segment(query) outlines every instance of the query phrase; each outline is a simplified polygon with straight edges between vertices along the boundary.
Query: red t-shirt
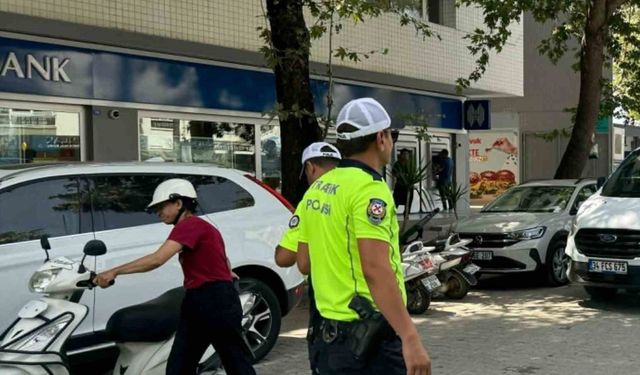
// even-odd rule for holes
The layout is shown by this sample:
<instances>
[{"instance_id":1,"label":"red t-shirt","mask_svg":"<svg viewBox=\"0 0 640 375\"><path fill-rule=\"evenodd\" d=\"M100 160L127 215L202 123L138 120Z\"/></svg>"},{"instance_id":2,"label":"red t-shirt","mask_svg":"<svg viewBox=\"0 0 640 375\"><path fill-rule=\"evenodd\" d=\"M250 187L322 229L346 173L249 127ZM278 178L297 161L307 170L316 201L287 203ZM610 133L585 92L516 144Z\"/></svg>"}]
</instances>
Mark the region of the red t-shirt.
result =
<instances>
[{"instance_id":1,"label":"red t-shirt","mask_svg":"<svg viewBox=\"0 0 640 375\"><path fill-rule=\"evenodd\" d=\"M184 246L181 252L179 258L184 274L184 287L188 289L196 288L207 282L214 281L232 281L232 276L231 271L228 266L224 242L220 233L215 227L206 221L196 216L190 216L177 223L171 232L168 239L179 243Z\"/></svg>"}]
</instances>

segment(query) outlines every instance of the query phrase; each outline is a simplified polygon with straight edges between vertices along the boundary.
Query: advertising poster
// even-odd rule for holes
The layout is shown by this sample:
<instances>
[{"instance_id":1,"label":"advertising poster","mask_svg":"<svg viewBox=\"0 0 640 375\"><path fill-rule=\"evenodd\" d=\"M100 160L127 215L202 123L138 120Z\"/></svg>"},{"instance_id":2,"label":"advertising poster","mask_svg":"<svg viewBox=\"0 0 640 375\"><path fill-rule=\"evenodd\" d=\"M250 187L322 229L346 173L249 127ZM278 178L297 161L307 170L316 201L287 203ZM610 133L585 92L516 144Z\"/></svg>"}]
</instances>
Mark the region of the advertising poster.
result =
<instances>
[{"instance_id":1,"label":"advertising poster","mask_svg":"<svg viewBox=\"0 0 640 375\"><path fill-rule=\"evenodd\" d=\"M518 133L512 129L502 131L478 131L469 133L470 171L470 182L469 186L471 205L483 205L491 201L510 187L519 183L519 147Z\"/></svg>"}]
</instances>

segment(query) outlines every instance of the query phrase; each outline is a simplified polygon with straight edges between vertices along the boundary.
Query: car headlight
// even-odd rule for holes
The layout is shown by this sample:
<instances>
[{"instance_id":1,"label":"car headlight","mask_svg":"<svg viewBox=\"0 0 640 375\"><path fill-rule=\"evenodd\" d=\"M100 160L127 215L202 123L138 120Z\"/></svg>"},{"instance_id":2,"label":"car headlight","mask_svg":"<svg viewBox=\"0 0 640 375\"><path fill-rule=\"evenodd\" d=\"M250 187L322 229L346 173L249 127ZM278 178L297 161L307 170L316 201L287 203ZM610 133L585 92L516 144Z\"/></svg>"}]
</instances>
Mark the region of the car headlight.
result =
<instances>
[{"instance_id":1,"label":"car headlight","mask_svg":"<svg viewBox=\"0 0 640 375\"><path fill-rule=\"evenodd\" d=\"M537 227L520 231L509 233L508 236L510 239L519 240L528 240L541 238L544 234L546 230L546 227L542 226Z\"/></svg>"},{"instance_id":2,"label":"car headlight","mask_svg":"<svg viewBox=\"0 0 640 375\"><path fill-rule=\"evenodd\" d=\"M15 344L12 344L10 349L31 352L40 352L46 349L58 336L61 331L70 323L73 318L72 314L66 314L47 324L41 328L16 342Z\"/></svg>"},{"instance_id":3,"label":"car headlight","mask_svg":"<svg viewBox=\"0 0 640 375\"><path fill-rule=\"evenodd\" d=\"M577 230L577 221L575 217L574 217L571 223L571 227L570 231L569 236L571 236L575 234Z\"/></svg>"},{"instance_id":4,"label":"car headlight","mask_svg":"<svg viewBox=\"0 0 640 375\"><path fill-rule=\"evenodd\" d=\"M51 269L49 270L39 271L33 274L29 282L29 288L32 292L41 293L45 291L52 281L54 281L58 274L60 273L61 269Z\"/></svg>"}]
</instances>

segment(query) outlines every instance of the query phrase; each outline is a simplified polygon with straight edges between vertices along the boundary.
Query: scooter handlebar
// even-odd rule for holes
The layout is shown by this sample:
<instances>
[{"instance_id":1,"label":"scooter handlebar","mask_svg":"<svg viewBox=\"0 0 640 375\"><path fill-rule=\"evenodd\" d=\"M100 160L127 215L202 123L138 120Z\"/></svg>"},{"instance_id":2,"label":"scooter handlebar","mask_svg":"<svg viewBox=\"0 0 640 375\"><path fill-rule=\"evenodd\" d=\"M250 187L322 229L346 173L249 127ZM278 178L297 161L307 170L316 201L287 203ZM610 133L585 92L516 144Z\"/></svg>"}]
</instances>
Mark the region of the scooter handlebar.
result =
<instances>
[{"instance_id":1,"label":"scooter handlebar","mask_svg":"<svg viewBox=\"0 0 640 375\"><path fill-rule=\"evenodd\" d=\"M95 281L93 281L97 275L94 271L90 271L89 277L88 279L83 281L79 281L77 284L78 287L83 287L91 289L96 287L99 286L93 282ZM108 285L111 286L115 284L115 280L111 280Z\"/></svg>"}]
</instances>

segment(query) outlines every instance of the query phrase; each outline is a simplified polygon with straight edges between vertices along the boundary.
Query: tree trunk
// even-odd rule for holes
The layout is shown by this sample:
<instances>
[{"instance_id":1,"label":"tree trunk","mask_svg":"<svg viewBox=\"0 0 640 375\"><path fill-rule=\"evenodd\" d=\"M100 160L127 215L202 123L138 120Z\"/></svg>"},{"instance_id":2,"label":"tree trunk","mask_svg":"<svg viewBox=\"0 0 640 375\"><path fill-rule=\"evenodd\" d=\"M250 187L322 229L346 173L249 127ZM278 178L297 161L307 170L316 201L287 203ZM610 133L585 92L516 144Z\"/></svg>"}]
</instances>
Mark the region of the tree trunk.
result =
<instances>
[{"instance_id":1,"label":"tree trunk","mask_svg":"<svg viewBox=\"0 0 640 375\"><path fill-rule=\"evenodd\" d=\"M321 130L317 122L310 85L309 64L310 36L304 18L302 0L266 0L267 14L269 19L273 47L277 58L277 63L274 69L277 100L280 105L282 190L283 195L294 205L300 200L307 186L298 179L302 167L300 162L303 149L310 144L321 139Z\"/></svg>"},{"instance_id":2,"label":"tree trunk","mask_svg":"<svg viewBox=\"0 0 640 375\"><path fill-rule=\"evenodd\" d=\"M604 49L608 37L609 21L610 16L621 3L617 0L593 0L588 13L580 60L580 89L576 117L570 140L564 153L561 162L556 171L554 178L558 179L571 178L580 178L588 160L590 150L593 145L592 139L600 111L600 101L602 85L601 81L605 58Z\"/></svg>"}]
</instances>

